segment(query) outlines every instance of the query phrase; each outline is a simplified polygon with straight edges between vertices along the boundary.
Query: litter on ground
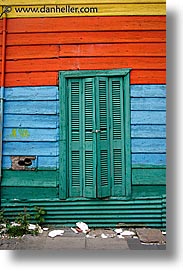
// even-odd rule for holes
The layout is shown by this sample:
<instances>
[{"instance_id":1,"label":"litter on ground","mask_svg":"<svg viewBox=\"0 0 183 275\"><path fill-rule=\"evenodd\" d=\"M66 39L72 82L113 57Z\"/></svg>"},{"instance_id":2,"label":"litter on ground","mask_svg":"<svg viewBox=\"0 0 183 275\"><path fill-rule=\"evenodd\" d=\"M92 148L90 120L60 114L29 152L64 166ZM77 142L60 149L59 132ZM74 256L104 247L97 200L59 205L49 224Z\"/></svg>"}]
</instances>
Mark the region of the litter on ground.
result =
<instances>
[{"instance_id":1,"label":"litter on ground","mask_svg":"<svg viewBox=\"0 0 183 275\"><path fill-rule=\"evenodd\" d=\"M52 230L54 231L50 231L48 234L49 237L53 238L57 236L62 236L64 234L64 230Z\"/></svg>"}]
</instances>

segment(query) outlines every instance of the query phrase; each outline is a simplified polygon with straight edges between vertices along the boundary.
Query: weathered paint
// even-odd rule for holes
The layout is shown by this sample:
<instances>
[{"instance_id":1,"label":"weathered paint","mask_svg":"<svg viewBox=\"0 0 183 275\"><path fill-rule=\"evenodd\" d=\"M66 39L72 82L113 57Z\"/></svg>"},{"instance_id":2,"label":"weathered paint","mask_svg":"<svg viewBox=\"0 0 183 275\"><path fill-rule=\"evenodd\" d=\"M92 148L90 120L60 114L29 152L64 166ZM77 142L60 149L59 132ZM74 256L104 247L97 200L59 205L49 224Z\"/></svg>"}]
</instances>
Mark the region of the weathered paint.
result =
<instances>
[{"instance_id":1,"label":"weathered paint","mask_svg":"<svg viewBox=\"0 0 183 275\"><path fill-rule=\"evenodd\" d=\"M130 76L130 84L165 84L166 80L166 73L165 75L166 64L165 33L166 29L164 16L152 16L148 17L140 16L126 16L122 17L68 18L53 18L12 19L8 19L6 75L6 87L29 86L58 85L58 70L88 70L128 68L132 68ZM39 35L37 32L38 28L40 31Z\"/></svg>"},{"instance_id":2,"label":"weathered paint","mask_svg":"<svg viewBox=\"0 0 183 275\"><path fill-rule=\"evenodd\" d=\"M27 3L26 1L22 1L16 2L10 1L10 6L9 11L6 16L9 18L29 17L27 18L38 17L61 17L82 16L86 17L93 16L103 16L140 15L166 15L166 5L164 0L160 1L133 1L127 0L125 1L100 1L100 4L96 1L77 1L77 3L74 1L64 2L58 1L54 3L50 1L46 4L44 1L31 3ZM2 6L0 6L0 12L3 12ZM0 4L2 5L6 3Z\"/></svg>"}]
</instances>

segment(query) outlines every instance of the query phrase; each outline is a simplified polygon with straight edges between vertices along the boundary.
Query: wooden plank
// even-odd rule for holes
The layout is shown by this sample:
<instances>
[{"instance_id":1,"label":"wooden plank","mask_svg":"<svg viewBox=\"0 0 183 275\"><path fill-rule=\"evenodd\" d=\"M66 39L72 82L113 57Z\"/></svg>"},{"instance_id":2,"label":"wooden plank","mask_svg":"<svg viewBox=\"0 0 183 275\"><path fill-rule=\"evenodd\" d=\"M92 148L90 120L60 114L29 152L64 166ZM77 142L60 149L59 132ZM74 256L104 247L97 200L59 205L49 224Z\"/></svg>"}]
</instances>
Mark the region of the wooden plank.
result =
<instances>
[{"instance_id":1,"label":"wooden plank","mask_svg":"<svg viewBox=\"0 0 183 275\"><path fill-rule=\"evenodd\" d=\"M142 15L140 16L147 15L166 15L166 3L134 3L136 4L116 3L113 4L109 3L99 3L94 5L88 2L86 7L81 4L76 4L60 6L51 5L46 7L41 5L27 6L23 5L19 6L12 6L12 10L7 15L8 18L24 18L45 17L74 17L105 16L113 16Z\"/></svg>"},{"instance_id":2,"label":"wooden plank","mask_svg":"<svg viewBox=\"0 0 183 275\"><path fill-rule=\"evenodd\" d=\"M139 166L146 165L158 165L162 166L166 165L166 155L164 152L163 154L157 153L156 154L150 153L139 153L141 154L136 153L132 153L132 165L141 165Z\"/></svg>"},{"instance_id":3,"label":"wooden plank","mask_svg":"<svg viewBox=\"0 0 183 275\"><path fill-rule=\"evenodd\" d=\"M13 2L12 4L12 0L6 0L6 5L27 5L29 6L42 4L43 5L50 5L48 4L56 5L61 3L64 4L75 4L75 1L73 0L61 0L63 1L57 0L18 0L13 0ZM101 1L95 0L77 0L77 3L80 4L87 4L89 3L96 4L100 2L101 3L107 3L107 4L111 3L115 4L116 3L127 3L125 4L133 3L166 3L166 0L99 0ZM4 3L0 4L0 5L4 5L2 4Z\"/></svg>"},{"instance_id":4,"label":"wooden plank","mask_svg":"<svg viewBox=\"0 0 183 275\"><path fill-rule=\"evenodd\" d=\"M1 194L4 200L5 199L14 199L12 200L19 199L25 200L32 199L53 199L58 197L58 188L52 187L46 187L48 188L42 187L34 187L34 189L31 185L31 187L3 187L1 190Z\"/></svg>"},{"instance_id":5,"label":"wooden plank","mask_svg":"<svg viewBox=\"0 0 183 275\"><path fill-rule=\"evenodd\" d=\"M6 61L7 67L6 69L7 73L22 72L52 72L52 71L56 72L60 70L95 70L99 69L99 65L101 70L110 69L126 68L130 68L142 70L166 70L166 58L164 57L105 57L84 57L76 58L78 57L72 58L46 59L28 60ZM150 76L153 77L153 75ZM133 75L133 70L132 72Z\"/></svg>"},{"instance_id":6,"label":"wooden plank","mask_svg":"<svg viewBox=\"0 0 183 275\"><path fill-rule=\"evenodd\" d=\"M4 128L3 133L3 141L56 141L54 142L58 141L59 138L58 129L38 129L20 128Z\"/></svg>"},{"instance_id":7,"label":"wooden plank","mask_svg":"<svg viewBox=\"0 0 183 275\"><path fill-rule=\"evenodd\" d=\"M41 128L45 128L52 129L57 128L58 124L57 122L58 120L58 116L54 115L33 115L35 116L29 115L22 115L24 116L17 114L5 114L4 117L4 127L20 128L24 128L26 129L28 125L30 130L30 128L33 128L39 129Z\"/></svg>"},{"instance_id":8,"label":"wooden plank","mask_svg":"<svg viewBox=\"0 0 183 275\"><path fill-rule=\"evenodd\" d=\"M29 18L9 19L8 22L8 33L37 33L38 31L43 32L50 33L54 32L83 31L87 32L90 31L133 31L138 30L136 31L149 30L153 31L156 30L161 30L166 31L166 16L150 16L146 17L142 16L131 16L117 17L113 16L111 17L78 17L77 20L73 17L67 18L33 18L30 20Z\"/></svg>"},{"instance_id":9,"label":"wooden plank","mask_svg":"<svg viewBox=\"0 0 183 275\"><path fill-rule=\"evenodd\" d=\"M132 153L166 153L166 139L157 139L159 138L153 139L144 139L132 138L131 143L131 147Z\"/></svg>"},{"instance_id":10,"label":"wooden plank","mask_svg":"<svg viewBox=\"0 0 183 275\"><path fill-rule=\"evenodd\" d=\"M36 104L35 101L12 101L6 101L6 102L4 105L4 113L7 114L23 114L36 115L40 114L44 115L47 114L52 115L57 114L57 102L55 101L36 101Z\"/></svg>"},{"instance_id":11,"label":"wooden plank","mask_svg":"<svg viewBox=\"0 0 183 275\"><path fill-rule=\"evenodd\" d=\"M135 43L140 42L140 43L147 42L155 42L157 43L162 42L166 42L166 32L164 31L105 31L90 31L88 32L84 31L80 32L76 31L64 32L62 31L54 33L54 29L52 33L18 33L16 34L12 33L8 33L7 40L7 46L13 46L18 45L16 46L29 45L60 45L65 44L63 45L70 44L85 44L109 43L120 43L131 42Z\"/></svg>"},{"instance_id":12,"label":"wooden plank","mask_svg":"<svg viewBox=\"0 0 183 275\"><path fill-rule=\"evenodd\" d=\"M33 86L39 86L58 85L58 72L24 72L20 73L6 73L5 86L8 87ZM165 70L132 70L130 74L130 83L133 84L165 84L166 82L166 74ZM119 65L117 68L116 64L109 64L110 68L113 69L119 69ZM97 70L98 69L103 69L100 64L94 64Z\"/></svg>"},{"instance_id":13,"label":"wooden plank","mask_svg":"<svg viewBox=\"0 0 183 275\"><path fill-rule=\"evenodd\" d=\"M131 110L144 110L161 111L166 110L166 99L164 98L131 98Z\"/></svg>"},{"instance_id":14,"label":"wooden plank","mask_svg":"<svg viewBox=\"0 0 183 275\"><path fill-rule=\"evenodd\" d=\"M64 45L41 45L25 46L21 46L21 52L19 46L15 46L7 47L7 60L32 59L48 58L71 57L91 57L112 56L117 57L128 56L132 57L136 56L143 57L166 57L166 43L125 43L111 44L107 43L105 44L98 44ZM110 41L110 36L108 41Z\"/></svg>"},{"instance_id":15,"label":"wooden plank","mask_svg":"<svg viewBox=\"0 0 183 275\"><path fill-rule=\"evenodd\" d=\"M139 71L137 70L132 70L130 75L131 77L131 84L166 84L166 71L164 70L143 70Z\"/></svg>"},{"instance_id":16,"label":"wooden plank","mask_svg":"<svg viewBox=\"0 0 183 275\"><path fill-rule=\"evenodd\" d=\"M50 170L54 170L58 169L58 156L51 157L49 156L38 156L37 159L37 164L38 170L44 170L42 169L47 170L47 169ZM3 169L10 169L11 167L11 160L10 156L3 156Z\"/></svg>"},{"instance_id":17,"label":"wooden plank","mask_svg":"<svg viewBox=\"0 0 183 275\"><path fill-rule=\"evenodd\" d=\"M60 48L59 56L70 57L83 57L88 56L86 57L99 56L141 56L145 57L146 56L152 57L162 56L160 57L166 56L166 44L164 43L131 43L127 42L129 43L116 44L112 44L112 45L108 43L104 44L74 45L62 45ZM108 42L109 40L110 42L110 36L109 38ZM42 48L44 52L44 48L42 47Z\"/></svg>"},{"instance_id":18,"label":"wooden plank","mask_svg":"<svg viewBox=\"0 0 183 275\"><path fill-rule=\"evenodd\" d=\"M20 187L47 187L45 188L52 187L56 187L57 185L57 171L16 171L4 170L3 173L3 177L2 186Z\"/></svg>"},{"instance_id":19,"label":"wooden plank","mask_svg":"<svg viewBox=\"0 0 183 275\"><path fill-rule=\"evenodd\" d=\"M14 155L21 156L29 155L34 156L57 156L58 154L58 144L54 142L4 142L3 145L3 155L10 156Z\"/></svg>"},{"instance_id":20,"label":"wooden plank","mask_svg":"<svg viewBox=\"0 0 183 275\"><path fill-rule=\"evenodd\" d=\"M138 124L142 125L146 124L147 125L152 124L165 125L166 123L166 112L164 111L132 111L131 114L131 124Z\"/></svg>"},{"instance_id":21,"label":"wooden plank","mask_svg":"<svg viewBox=\"0 0 183 275\"><path fill-rule=\"evenodd\" d=\"M133 168L132 171L132 185L165 185L166 183L166 169L155 169L149 168L143 169L139 168L137 169Z\"/></svg>"},{"instance_id":22,"label":"wooden plank","mask_svg":"<svg viewBox=\"0 0 183 275\"><path fill-rule=\"evenodd\" d=\"M8 101L18 101L16 100L24 101L22 100L29 101L44 101L45 99L49 101L52 100L52 101L58 99L58 87L56 86L41 86L33 87L27 86L29 87L21 87L5 88L5 100Z\"/></svg>"},{"instance_id":23,"label":"wooden plank","mask_svg":"<svg viewBox=\"0 0 183 275\"><path fill-rule=\"evenodd\" d=\"M143 197L156 196L160 196L166 194L166 186L164 185L157 185L153 186L143 185L142 186L132 185L132 197L136 198L139 197Z\"/></svg>"},{"instance_id":24,"label":"wooden plank","mask_svg":"<svg viewBox=\"0 0 183 275\"><path fill-rule=\"evenodd\" d=\"M43 46L35 45L33 46L21 46L21 51L19 46L15 46L7 47L6 59L8 60L15 59L25 59L44 58L55 58L59 56L59 46L53 45L45 45Z\"/></svg>"},{"instance_id":25,"label":"wooden plank","mask_svg":"<svg viewBox=\"0 0 183 275\"><path fill-rule=\"evenodd\" d=\"M131 137L136 138L165 138L166 136L166 126L164 125L131 125Z\"/></svg>"},{"instance_id":26,"label":"wooden plank","mask_svg":"<svg viewBox=\"0 0 183 275\"><path fill-rule=\"evenodd\" d=\"M162 98L166 97L166 85L131 85L130 89L131 91L131 97L155 97Z\"/></svg>"}]
</instances>

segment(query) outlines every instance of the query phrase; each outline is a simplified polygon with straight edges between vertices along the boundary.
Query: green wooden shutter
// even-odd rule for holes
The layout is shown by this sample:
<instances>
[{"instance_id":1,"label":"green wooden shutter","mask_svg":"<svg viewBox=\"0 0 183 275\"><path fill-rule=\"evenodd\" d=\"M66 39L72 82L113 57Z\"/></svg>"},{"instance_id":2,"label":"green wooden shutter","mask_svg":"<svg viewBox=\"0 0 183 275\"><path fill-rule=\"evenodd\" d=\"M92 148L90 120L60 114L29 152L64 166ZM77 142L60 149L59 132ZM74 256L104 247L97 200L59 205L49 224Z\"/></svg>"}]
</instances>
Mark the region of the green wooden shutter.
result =
<instances>
[{"instance_id":1,"label":"green wooden shutter","mask_svg":"<svg viewBox=\"0 0 183 275\"><path fill-rule=\"evenodd\" d=\"M111 192L111 186L110 165L110 138L109 118L110 120L109 111L109 96L108 91L109 93L108 82L108 78L101 77L97 77L96 80L96 120L97 124L96 127L98 131L96 134L97 138L97 197L101 198L110 196Z\"/></svg>"},{"instance_id":2,"label":"green wooden shutter","mask_svg":"<svg viewBox=\"0 0 183 275\"><path fill-rule=\"evenodd\" d=\"M118 78L114 77L109 79L110 109L111 124L110 133L110 145L111 159L112 193L113 196L120 196L125 195L125 166L124 143L124 128L123 95L123 77Z\"/></svg>"},{"instance_id":3,"label":"green wooden shutter","mask_svg":"<svg viewBox=\"0 0 183 275\"><path fill-rule=\"evenodd\" d=\"M69 116L68 126L69 124L68 135L69 141L68 148L69 152L68 157L68 164L69 170L68 168L69 191L69 197L78 197L82 196L82 131L81 133L82 127L82 112L81 108L82 98L82 84L80 79L69 79L68 82L68 101L70 107L68 108Z\"/></svg>"},{"instance_id":4,"label":"green wooden shutter","mask_svg":"<svg viewBox=\"0 0 183 275\"><path fill-rule=\"evenodd\" d=\"M96 133L95 135L94 130L96 127L96 119L95 92L95 87L94 78L84 78L83 81L83 105L82 109L83 117L82 122L83 120L83 182L84 184L83 189L83 193L84 197L93 198L97 197L96 196Z\"/></svg>"}]
</instances>

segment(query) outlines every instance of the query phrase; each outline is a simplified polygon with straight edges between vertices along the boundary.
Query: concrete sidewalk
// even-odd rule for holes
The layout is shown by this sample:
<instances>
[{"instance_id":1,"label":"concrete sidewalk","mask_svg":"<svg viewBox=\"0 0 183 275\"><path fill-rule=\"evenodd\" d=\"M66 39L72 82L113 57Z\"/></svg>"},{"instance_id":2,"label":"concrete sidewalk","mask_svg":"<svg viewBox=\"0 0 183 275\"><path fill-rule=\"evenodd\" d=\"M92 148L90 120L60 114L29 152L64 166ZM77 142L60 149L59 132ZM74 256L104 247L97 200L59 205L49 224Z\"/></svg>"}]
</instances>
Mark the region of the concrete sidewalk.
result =
<instances>
[{"instance_id":1,"label":"concrete sidewalk","mask_svg":"<svg viewBox=\"0 0 183 275\"><path fill-rule=\"evenodd\" d=\"M44 231L43 233L38 235L39 236L26 235L20 238L4 238L0 239L0 250L74 250L78 250L82 249L89 250L166 250L166 244L150 244L146 243L146 244L142 243L139 238L127 237L123 238L119 238L118 236L103 238L100 236L94 237L87 235L83 233L76 234L69 228L64 228L64 234L61 236L57 236L53 238L48 236L48 231Z\"/></svg>"}]
</instances>

